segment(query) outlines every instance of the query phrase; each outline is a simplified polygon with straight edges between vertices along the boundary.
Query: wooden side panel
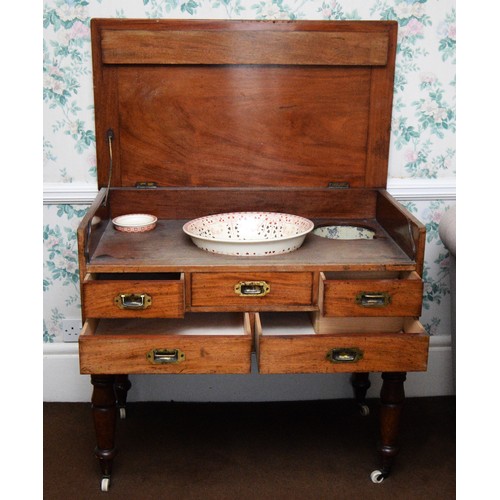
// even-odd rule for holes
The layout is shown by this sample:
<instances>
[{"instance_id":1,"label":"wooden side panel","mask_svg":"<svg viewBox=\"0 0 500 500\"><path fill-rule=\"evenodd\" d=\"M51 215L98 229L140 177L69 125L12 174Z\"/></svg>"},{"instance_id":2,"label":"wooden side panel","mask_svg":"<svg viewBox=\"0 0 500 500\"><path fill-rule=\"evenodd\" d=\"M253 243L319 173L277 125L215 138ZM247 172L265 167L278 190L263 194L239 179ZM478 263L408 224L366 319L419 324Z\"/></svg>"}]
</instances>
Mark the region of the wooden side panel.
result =
<instances>
[{"instance_id":1,"label":"wooden side panel","mask_svg":"<svg viewBox=\"0 0 500 500\"><path fill-rule=\"evenodd\" d=\"M106 225L105 221L109 220L110 216L110 207L108 204L105 208L102 204L105 197L105 190L100 190L95 199L80 223L77 230L79 264L80 286L83 284L86 273L85 265L87 260L93 254L101 236L105 229ZM98 223L93 224L93 220Z\"/></svg>"},{"instance_id":2,"label":"wooden side panel","mask_svg":"<svg viewBox=\"0 0 500 500\"><path fill-rule=\"evenodd\" d=\"M311 319L315 333L322 334L329 334L338 333L342 334L351 333L374 333L378 332L393 333L400 332L404 326L405 317L367 317L342 317L336 316L328 317L324 316L320 311L311 312Z\"/></svg>"},{"instance_id":3,"label":"wooden side panel","mask_svg":"<svg viewBox=\"0 0 500 500\"><path fill-rule=\"evenodd\" d=\"M385 190L380 190L377 197L376 216L377 219L388 233L407 255L416 261L416 271L422 276L423 270L426 230L424 225L399 203Z\"/></svg>"}]
</instances>

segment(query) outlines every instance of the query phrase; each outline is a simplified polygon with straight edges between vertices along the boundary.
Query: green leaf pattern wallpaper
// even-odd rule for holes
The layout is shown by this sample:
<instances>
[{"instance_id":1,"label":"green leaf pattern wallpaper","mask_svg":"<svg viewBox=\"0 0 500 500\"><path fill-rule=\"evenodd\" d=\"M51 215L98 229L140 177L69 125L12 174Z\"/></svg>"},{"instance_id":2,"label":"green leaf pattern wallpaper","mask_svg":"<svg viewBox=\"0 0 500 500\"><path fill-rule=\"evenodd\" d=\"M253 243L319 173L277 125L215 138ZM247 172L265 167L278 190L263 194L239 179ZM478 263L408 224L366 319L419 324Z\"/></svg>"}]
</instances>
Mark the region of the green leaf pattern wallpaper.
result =
<instances>
[{"instance_id":1,"label":"green leaf pattern wallpaper","mask_svg":"<svg viewBox=\"0 0 500 500\"><path fill-rule=\"evenodd\" d=\"M399 26L389 172L389 186L391 180L453 182L456 176L455 163L456 116L455 107L456 32L454 0L137 0L48 0L44 2L43 23L44 183L71 190L72 185L96 187L96 169L90 34L89 24L92 17L225 19L398 20ZM76 229L88 206L61 202L45 202L43 234L44 247L43 274L44 306L43 342L62 342L62 320L80 318L80 308ZM427 226L427 245L424 270L425 290L422 322L431 335L450 335L450 284L448 268L449 254L439 238L438 229L441 215L456 202L448 197L441 199L437 196L400 201Z\"/></svg>"}]
</instances>

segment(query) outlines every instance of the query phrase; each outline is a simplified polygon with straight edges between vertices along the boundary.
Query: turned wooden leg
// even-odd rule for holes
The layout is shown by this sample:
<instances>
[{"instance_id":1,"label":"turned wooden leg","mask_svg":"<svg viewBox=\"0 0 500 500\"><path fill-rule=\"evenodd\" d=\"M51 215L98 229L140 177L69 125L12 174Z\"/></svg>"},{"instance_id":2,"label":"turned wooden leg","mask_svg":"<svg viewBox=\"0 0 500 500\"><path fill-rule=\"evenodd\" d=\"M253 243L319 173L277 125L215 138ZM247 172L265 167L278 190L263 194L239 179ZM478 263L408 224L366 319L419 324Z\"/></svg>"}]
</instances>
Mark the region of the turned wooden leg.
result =
<instances>
[{"instance_id":1,"label":"turned wooden leg","mask_svg":"<svg viewBox=\"0 0 500 500\"><path fill-rule=\"evenodd\" d=\"M126 406L127 394L131 387L131 383L129 379L128 375L116 375L115 380L114 389L115 387L116 400L120 418L123 419L126 417Z\"/></svg>"},{"instance_id":2,"label":"turned wooden leg","mask_svg":"<svg viewBox=\"0 0 500 500\"><path fill-rule=\"evenodd\" d=\"M358 406L360 410L361 415L366 416L369 414L369 408L366 402L366 397L367 391L371 385L369 378L369 373L360 372L362 373L353 373L351 379L351 383L353 387L355 399Z\"/></svg>"},{"instance_id":3,"label":"turned wooden leg","mask_svg":"<svg viewBox=\"0 0 500 500\"><path fill-rule=\"evenodd\" d=\"M95 429L97 445L95 449L95 454L99 461L102 474L101 489L107 490L112 469L112 464L115 453L115 438L116 416L117 411L114 385L115 379L115 375L91 375L91 382L93 386L92 403L92 411Z\"/></svg>"},{"instance_id":4,"label":"turned wooden leg","mask_svg":"<svg viewBox=\"0 0 500 500\"><path fill-rule=\"evenodd\" d=\"M404 382L406 379L406 373L402 372L382 373L383 384L381 391L380 429L381 437L380 451L382 456L382 470L372 472L372 480L375 482L380 482L389 475L395 458L399 450L398 439L400 419L405 397L404 388Z\"/></svg>"}]
</instances>

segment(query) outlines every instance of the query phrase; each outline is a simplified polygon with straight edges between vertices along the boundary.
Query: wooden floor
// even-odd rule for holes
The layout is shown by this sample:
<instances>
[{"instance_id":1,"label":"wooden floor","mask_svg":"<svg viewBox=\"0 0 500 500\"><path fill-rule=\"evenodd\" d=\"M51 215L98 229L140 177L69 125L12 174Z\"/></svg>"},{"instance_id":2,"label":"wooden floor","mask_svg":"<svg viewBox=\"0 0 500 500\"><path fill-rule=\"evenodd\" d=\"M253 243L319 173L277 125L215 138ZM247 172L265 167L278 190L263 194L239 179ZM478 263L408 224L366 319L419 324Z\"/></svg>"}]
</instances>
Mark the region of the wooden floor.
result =
<instances>
[{"instance_id":1,"label":"wooden floor","mask_svg":"<svg viewBox=\"0 0 500 500\"><path fill-rule=\"evenodd\" d=\"M340 400L309 402L251 403L130 403L127 408L127 418L117 423L117 453L109 492L100 492L100 475L97 460L93 457L94 437L89 403L44 403L44 499L52 500L107 498L139 500L153 499L256 500L350 499L439 500L455 498L455 397L411 398L407 400L400 435L401 450L391 476L380 484L372 484L369 475L379 464L376 450L378 433L377 401L369 401L371 412L366 418L360 415L351 400Z\"/></svg>"}]
</instances>

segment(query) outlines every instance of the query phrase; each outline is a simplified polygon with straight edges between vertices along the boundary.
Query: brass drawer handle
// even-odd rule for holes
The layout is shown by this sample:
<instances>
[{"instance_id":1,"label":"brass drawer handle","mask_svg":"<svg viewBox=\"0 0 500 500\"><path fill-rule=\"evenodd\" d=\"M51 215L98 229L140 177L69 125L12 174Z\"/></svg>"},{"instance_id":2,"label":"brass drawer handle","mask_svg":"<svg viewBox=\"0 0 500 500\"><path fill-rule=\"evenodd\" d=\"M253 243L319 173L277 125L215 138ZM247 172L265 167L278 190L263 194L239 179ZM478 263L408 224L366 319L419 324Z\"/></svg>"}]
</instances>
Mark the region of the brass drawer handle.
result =
<instances>
[{"instance_id":1,"label":"brass drawer handle","mask_svg":"<svg viewBox=\"0 0 500 500\"><path fill-rule=\"evenodd\" d=\"M263 281L247 281L245 282L240 282L235 285L234 288L235 293L240 296L251 297L261 297L267 295L270 291L270 286L267 282Z\"/></svg>"},{"instance_id":2,"label":"brass drawer handle","mask_svg":"<svg viewBox=\"0 0 500 500\"><path fill-rule=\"evenodd\" d=\"M152 302L152 297L147 294L122 293L117 295L114 299L115 305L121 309L125 309L138 310L146 309L151 306Z\"/></svg>"},{"instance_id":3,"label":"brass drawer handle","mask_svg":"<svg viewBox=\"0 0 500 500\"><path fill-rule=\"evenodd\" d=\"M368 292L364 291L357 294L355 300L357 304L363 307L384 307L390 304L392 300L391 295L387 292Z\"/></svg>"},{"instance_id":4,"label":"brass drawer handle","mask_svg":"<svg viewBox=\"0 0 500 500\"><path fill-rule=\"evenodd\" d=\"M181 350L177 349L153 349L147 353L147 359L153 364L172 364L179 363L185 361L185 354Z\"/></svg>"},{"instance_id":5,"label":"brass drawer handle","mask_svg":"<svg viewBox=\"0 0 500 500\"><path fill-rule=\"evenodd\" d=\"M335 363L355 363L363 358L363 351L358 348L354 347L352 348L336 348L332 349L327 353L326 357L330 362Z\"/></svg>"}]
</instances>

